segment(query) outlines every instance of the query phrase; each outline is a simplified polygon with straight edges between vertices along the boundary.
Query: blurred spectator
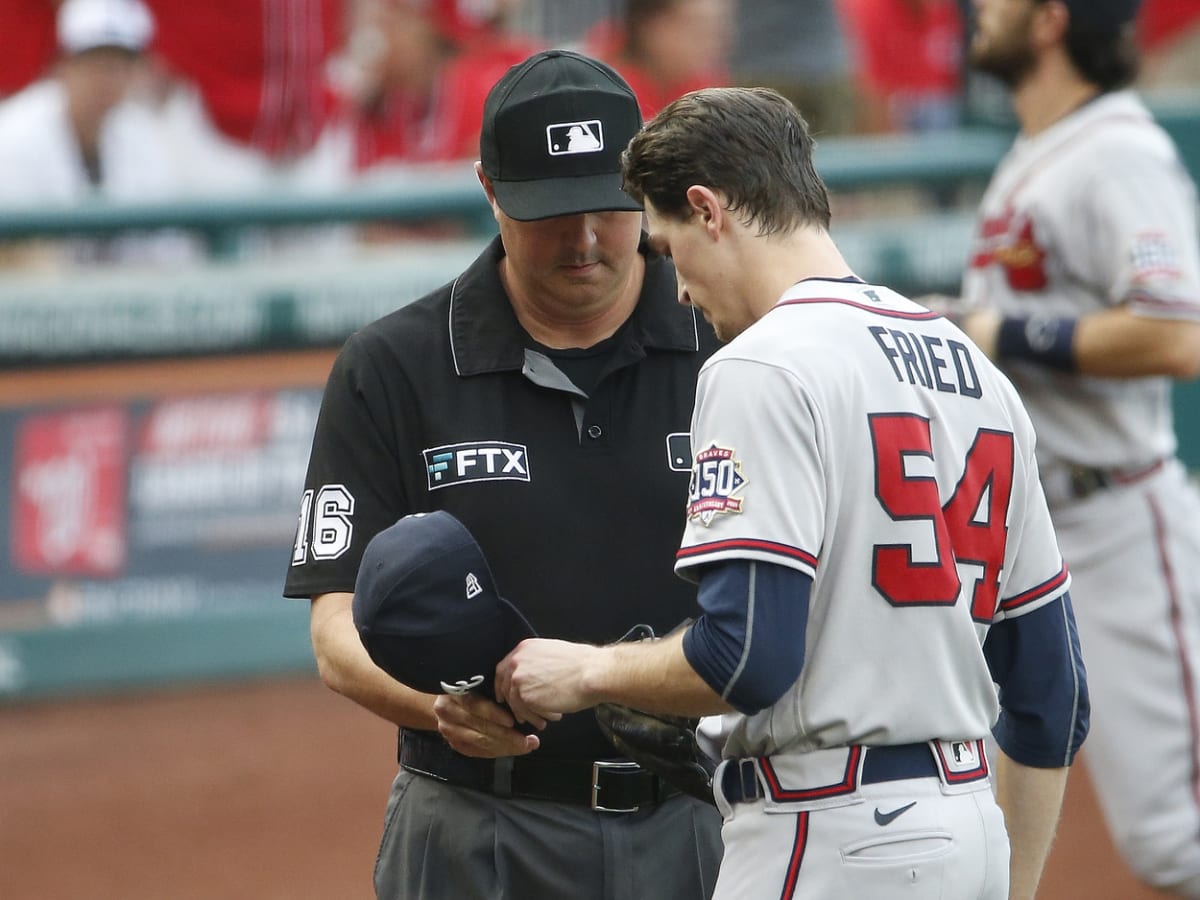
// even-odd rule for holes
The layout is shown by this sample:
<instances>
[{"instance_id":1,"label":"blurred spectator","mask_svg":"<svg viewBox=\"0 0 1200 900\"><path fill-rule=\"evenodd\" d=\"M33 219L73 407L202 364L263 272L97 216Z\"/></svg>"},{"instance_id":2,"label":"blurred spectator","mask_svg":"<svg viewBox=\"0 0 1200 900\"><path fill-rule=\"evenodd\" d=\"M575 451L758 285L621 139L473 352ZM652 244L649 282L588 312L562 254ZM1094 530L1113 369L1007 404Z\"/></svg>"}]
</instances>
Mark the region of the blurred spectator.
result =
<instances>
[{"instance_id":1,"label":"blurred spectator","mask_svg":"<svg viewBox=\"0 0 1200 900\"><path fill-rule=\"evenodd\" d=\"M71 205L92 197L119 201L152 200L170 196L179 190L180 177L170 158L162 125L151 109L131 98L154 27L150 13L139 0L64 0L57 13L57 40L61 55L48 78L39 80L0 104L0 206ZM152 235L130 235L109 240L78 240L65 245L74 261L173 261L192 253L192 243L179 234L163 233Z\"/></svg>"},{"instance_id":2,"label":"blurred spectator","mask_svg":"<svg viewBox=\"0 0 1200 900\"><path fill-rule=\"evenodd\" d=\"M1137 23L1139 44L1143 52L1143 64L1139 86L1145 88L1200 88L1200 0L1144 0Z\"/></svg>"},{"instance_id":3,"label":"blurred spectator","mask_svg":"<svg viewBox=\"0 0 1200 900\"><path fill-rule=\"evenodd\" d=\"M3 51L0 55L0 97L15 93L44 75L47 68L54 58L56 49L55 32L56 0L0 0L0 33L3 37Z\"/></svg>"},{"instance_id":4,"label":"blurred spectator","mask_svg":"<svg viewBox=\"0 0 1200 900\"><path fill-rule=\"evenodd\" d=\"M337 117L337 99L328 76L330 62L343 41L350 0L146 0L158 21L157 53L167 73L177 79L177 90L170 93L168 112L178 151L188 170L193 188L204 193L226 193L280 188L326 190L345 184L350 170L350 134Z\"/></svg>"},{"instance_id":5,"label":"blurred spectator","mask_svg":"<svg viewBox=\"0 0 1200 900\"><path fill-rule=\"evenodd\" d=\"M647 120L672 100L692 90L729 84L729 63L733 32L733 0L626 0L624 16L603 21L591 30L584 40L584 52L606 61L620 72L637 94L643 117Z\"/></svg>"},{"instance_id":6,"label":"blurred spectator","mask_svg":"<svg viewBox=\"0 0 1200 900\"><path fill-rule=\"evenodd\" d=\"M477 159L484 101L489 90L510 66L524 59L536 49L528 41L510 36L504 30L505 18L516 5L509 0L380 0L370 14L357 40L368 36L368 51L363 55L355 121L355 164L358 171L390 165Z\"/></svg>"},{"instance_id":7,"label":"blurred spectator","mask_svg":"<svg viewBox=\"0 0 1200 900\"><path fill-rule=\"evenodd\" d=\"M745 86L759 85L774 88L796 104L815 134L848 132L854 128L857 117L851 58L842 23L834 0L741 0L731 67L733 82Z\"/></svg>"},{"instance_id":8,"label":"blurred spectator","mask_svg":"<svg viewBox=\"0 0 1200 900\"><path fill-rule=\"evenodd\" d=\"M955 0L839 0L839 7L851 42L860 90L860 127L867 131L921 131L951 127L958 124L963 51L963 28Z\"/></svg>"},{"instance_id":9,"label":"blurred spectator","mask_svg":"<svg viewBox=\"0 0 1200 900\"><path fill-rule=\"evenodd\" d=\"M528 0L523 0L513 17L512 24L514 30L527 35L542 46L580 49L586 34L601 22L618 19L624 7L624 0Z\"/></svg>"}]
</instances>

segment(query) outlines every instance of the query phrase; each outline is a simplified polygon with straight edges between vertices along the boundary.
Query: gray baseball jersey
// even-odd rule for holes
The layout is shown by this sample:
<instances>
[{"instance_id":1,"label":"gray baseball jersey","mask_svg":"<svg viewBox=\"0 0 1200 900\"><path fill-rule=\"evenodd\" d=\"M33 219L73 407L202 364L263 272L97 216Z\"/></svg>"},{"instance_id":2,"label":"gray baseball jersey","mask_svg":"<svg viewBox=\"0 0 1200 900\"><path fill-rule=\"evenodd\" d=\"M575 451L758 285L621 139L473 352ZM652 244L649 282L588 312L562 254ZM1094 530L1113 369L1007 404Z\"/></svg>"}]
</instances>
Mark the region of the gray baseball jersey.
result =
<instances>
[{"instance_id":1,"label":"gray baseball jersey","mask_svg":"<svg viewBox=\"0 0 1200 900\"><path fill-rule=\"evenodd\" d=\"M692 428L694 464L687 522L676 570L728 559L764 560L798 569L813 578L804 671L777 704L754 715L732 714L703 721L700 733L725 757L761 756L859 744L900 744L936 739L975 739L987 736L998 714L997 695L980 645L993 621L1033 611L1064 592L1069 586L1037 475L1032 427L1011 384L952 323L884 287L814 278L795 285L768 314L712 357L701 371Z\"/></svg>"},{"instance_id":2,"label":"gray baseball jersey","mask_svg":"<svg viewBox=\"0 0 1200 900\"><path fill-rule=\"evenodd\" d=\"M1140 316L1200 319L1200 282L1195 189L1171 142L1134 93L1127 91L1104 95L1032 138L1019 137L998 169L982 201L974 247L962 289L966 304L994 308L1007 315L1076 317L1125 303ZM1109 379L1083 377L1016 360L1005 368L1021 394L1038 433L1039 460L1044 469L1059 463L1130 470L1172 455L1176 448L1168 378Z\"/></svg>"},{"instance_id":3,"label":"gray baseball jersey","mask_svg":"<svg viewBox=\"0 0 1200 900\"><path fill-rule=\"evenodd\" d=\"M1005 363L1037 429L1040 470L1053 506L1057 537L1075 579L1072 592L1094 714L1086 750L1101 808L1113 837L1131 867L1150 884L1170 885L1182 896L1200 897L1200 701L1194 687L1200 680L1200 496L1178 460L1167 377L1125 379L1090 377L1015 360ZM1196 191L1169 140L1134 93L1120 92L1100 96L1032 138L1019 137L986 191L963 293L969 305L996 309L1008 315L1077 317L1125 303L1138 315L1179 320L1200 320L1200 258L1196 219ZM1113 470L1105 487L1073 488L1070 467Z\"/></svg>"}]
</instances>

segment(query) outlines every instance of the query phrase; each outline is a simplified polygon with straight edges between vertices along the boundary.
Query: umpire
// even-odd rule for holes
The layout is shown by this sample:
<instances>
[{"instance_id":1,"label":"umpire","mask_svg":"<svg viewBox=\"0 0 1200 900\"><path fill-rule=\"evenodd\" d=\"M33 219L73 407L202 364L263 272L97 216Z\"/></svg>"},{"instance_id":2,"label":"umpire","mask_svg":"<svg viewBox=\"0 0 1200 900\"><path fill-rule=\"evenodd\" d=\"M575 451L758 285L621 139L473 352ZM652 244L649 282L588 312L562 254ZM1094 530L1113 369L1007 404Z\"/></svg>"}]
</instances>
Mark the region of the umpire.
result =
<instances>
[{"instance_id":1,"label":"umpire","mask_svg":"<svg viewBox=\"0 0 1200 900\"><path fill-rule=\"evenodd\" d=\"M637 99L611 68L579 54L550 49L514 67L491 90L485 108L477 173L500 229L498 237L451 283L363 328L346 342L329 377L315 434L285 595L311 599L311 636L322 679L329 687L400 727L399 770L392 788L375 876L378 897L431 900L508 897L613 900L707 898L712 891L721 854L719 814L619 757L599 732L591 712L568 716L533 736L517 730L508 711L480 693L433 695L404 686L370 662L351 616L357 570L370 539L408 513L446 510L466 526L486 555L498 588L540 635L593 643L616 641L637 622L663 633L697 611L694 588L672 575L692 461L688 436L697 372L717 342L695 310L679 304L673 268L644 243L641 207L620 189L620 153L641 124Z\"/></svg>"}]
</instances>

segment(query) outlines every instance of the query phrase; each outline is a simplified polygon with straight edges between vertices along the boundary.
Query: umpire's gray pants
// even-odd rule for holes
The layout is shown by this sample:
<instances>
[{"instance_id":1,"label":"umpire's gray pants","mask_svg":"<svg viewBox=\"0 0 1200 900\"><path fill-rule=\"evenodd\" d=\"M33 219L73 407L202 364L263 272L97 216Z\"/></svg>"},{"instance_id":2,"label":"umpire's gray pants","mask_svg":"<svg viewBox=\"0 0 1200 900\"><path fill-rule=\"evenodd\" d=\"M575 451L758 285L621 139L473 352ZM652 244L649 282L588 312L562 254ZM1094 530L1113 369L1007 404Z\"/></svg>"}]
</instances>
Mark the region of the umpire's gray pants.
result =
<instances>
[{"instance_id":1,"label":"umpire's gray pants","mask_svg":"<svg viewBox=\"0 0 1200 900\"><path fill-rule=\"evenodd\" d=\"M720 816L715 808L685 795L634 813L601 813L576 805L500 797L451 785L401 770L393 783L375 875L375 888L379 900L668 900L706 900L712 895L721 857Z\"/></svg>"}]
</instances>

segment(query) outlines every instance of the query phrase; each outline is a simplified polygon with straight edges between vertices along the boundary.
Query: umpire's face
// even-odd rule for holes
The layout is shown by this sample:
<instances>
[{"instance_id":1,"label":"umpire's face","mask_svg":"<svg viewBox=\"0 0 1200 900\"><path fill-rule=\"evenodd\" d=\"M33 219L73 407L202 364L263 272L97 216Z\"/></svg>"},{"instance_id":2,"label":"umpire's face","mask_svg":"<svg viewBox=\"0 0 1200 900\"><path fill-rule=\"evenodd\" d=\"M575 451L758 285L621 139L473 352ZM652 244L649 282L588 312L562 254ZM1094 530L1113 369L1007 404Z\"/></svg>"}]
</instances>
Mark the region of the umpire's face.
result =
<instances>
[{"instance_id":1,"label":"umpire's face","mask_svg":"<svg viewBox=\"0 0 1200 900\"><path fill-rule=\"evenodd\" d=\"M504 267L507 288L510 294L519 293L522 300L560 310L567 310L582 320L606 310L627 292L642 271L638 249L641 233L642 213L625 211L592 212L531 221L519 221L506 216L497 203L489 181L477 167L499 228L506 255Z\"/></svg>"}]
</instances>

